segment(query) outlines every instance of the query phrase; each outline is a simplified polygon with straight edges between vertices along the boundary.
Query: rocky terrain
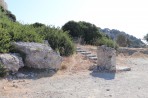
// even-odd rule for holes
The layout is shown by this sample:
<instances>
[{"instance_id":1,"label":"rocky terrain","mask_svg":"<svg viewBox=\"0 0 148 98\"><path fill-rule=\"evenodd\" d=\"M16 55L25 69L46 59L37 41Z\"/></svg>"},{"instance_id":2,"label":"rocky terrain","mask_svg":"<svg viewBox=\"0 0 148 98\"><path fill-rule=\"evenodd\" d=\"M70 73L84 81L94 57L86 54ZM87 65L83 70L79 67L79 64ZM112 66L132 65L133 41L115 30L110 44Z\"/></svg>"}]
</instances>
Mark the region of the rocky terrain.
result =
<instances>
[{"instance_id":1,"label":"rocky terrain","mask_svg":"<svg viewBox=\"0 0 148 98\"><path fill-rule=\"evenodd\" d=\"M89 71L87 68L92 64L89 60L85 59L84 58L82 54L78 53L73 56L68 58L64 58L63 64L62 65L66 66L66 67L51 76L53 72L46 74L46 78L43 73L41 76L37 76L36 78L28 78L16 79L18 78L12 79L8 78L0 80L0 98L54 98L147 98L148 96L147 92L148 90L148 75L147 77L148 71L148 66L147 68L148 62L148 56L147 54L139 53L135 52L134 54L128 55L123 53L119 54L116 58L117 62L117 66L127 66L131 67L132 71L112 73L100 72ZM91 50L95 50L94 47L89 47L89 46L85 48Z\"/></svg>"}]
</instances>

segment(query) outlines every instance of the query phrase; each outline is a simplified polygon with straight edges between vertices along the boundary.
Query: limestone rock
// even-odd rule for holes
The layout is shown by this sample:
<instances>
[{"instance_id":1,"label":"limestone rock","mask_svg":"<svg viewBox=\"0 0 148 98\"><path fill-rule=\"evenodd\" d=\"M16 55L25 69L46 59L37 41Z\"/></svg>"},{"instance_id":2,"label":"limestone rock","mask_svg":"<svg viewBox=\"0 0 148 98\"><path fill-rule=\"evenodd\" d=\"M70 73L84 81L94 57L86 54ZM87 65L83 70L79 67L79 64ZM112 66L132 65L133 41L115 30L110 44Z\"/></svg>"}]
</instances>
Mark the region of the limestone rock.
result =
<instances>
[{"instance_id":1,"label":"limestone rock","mask_svg":"<svg viewBox=\"0 0 148 98\"><path fill-rule=\"evenodd\" d=\"M57 53L53 51L51 47L50 47L46 44L37 43L31 42L15 42L11 44L15 47L15 49L19 51L26 56L24 56L25 66L26 66L34 68L42 69L44 68L59 69L61 67L62 57Z\"/></svg>"},{"instance_id":2,"label":"limestone rock","mask_svg":"<svg viewBox=\"0 0 148 98\"><path fill-rule=\"evenodd\" d=\"M22 59L22 58L15 54L0 54L0 63L2 63L9 71L16 72L18 71L18 69L24 66Z\"/></svg>"},{"instance_id":3,"label":"limestone rock","mask_svg":"<svg viewBox=\"0 0 148 98\"><path fill-rule=\"evenodd\" d=\"M97 63L98 67L104 70L108 70L111 71L116 70L116 50L112 48L108 47L107 48L104 44L103 46L98 46L97 53L98 60Z\"/></svg>"}]
</instances>

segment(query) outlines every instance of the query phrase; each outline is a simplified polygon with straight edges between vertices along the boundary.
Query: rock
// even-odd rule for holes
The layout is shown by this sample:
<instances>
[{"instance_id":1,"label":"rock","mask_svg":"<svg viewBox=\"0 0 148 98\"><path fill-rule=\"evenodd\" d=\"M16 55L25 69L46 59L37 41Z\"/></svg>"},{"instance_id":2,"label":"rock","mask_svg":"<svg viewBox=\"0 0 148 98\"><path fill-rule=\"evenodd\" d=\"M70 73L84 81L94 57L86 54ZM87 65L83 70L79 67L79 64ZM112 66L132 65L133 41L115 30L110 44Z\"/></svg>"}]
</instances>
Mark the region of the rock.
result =
<instances>
[{"instance_id":1,"label":"rock","mask_svg":"<svg viewBox=\"0 0 148 98\"><path fill-rule=\"evenodd\" d=\"M26 75L22 73L17 73L16 76L18 78L25 78L29 75Z\"/></svg>"},{"instance_id":2,"label":"rock","mask_svg":"<svg viewBox=\"0 0 148 98\"><path fill-rule=\"evenodd\" d=\"M53 51L51 47L50 47L46 44L39 43L29 42L15 42L11 44L15 47L15 49L19 51L24 55L26 56L24 56L25 66L26 66L39 69L47 68L54 69L60 69L62 61L62 57L57 53Z\"/></svg>"},{"instance_id":3,"label":"rock","mask_svg":"<svg viewBox=\"0 0 148 98\"><path fill-rule=\"evenodd\" d=\"M0 54L0 63L2 63L8 70L13 72L17 72L19 68L23 67L24 65L21 57L20 57L15 54Z\"/></svg>"},{"instance_id":4,"label":"rock","mask_svg":"<svg viewBox=\"0 0 148 98\"><path fill-rule=\"evenodd\" d=\"M131 68L126 66L116 66L116 70L121 72L122 71L131 71Z\"/></svg>"},{"instance_id":5,"label":"rock","mask_svg":"<svg viewBox=\"0 0 148 98\"><path fill-rule=\"evenodd\" d=\"M101 70L104 71L102 70L115 71L116 69L116 50L112 48L108 47L107 48L104 44L103 46L98 46L97 50L97 54L98 60L97 58L97 63L99 70Z\"/></svg>"}]
</instances>

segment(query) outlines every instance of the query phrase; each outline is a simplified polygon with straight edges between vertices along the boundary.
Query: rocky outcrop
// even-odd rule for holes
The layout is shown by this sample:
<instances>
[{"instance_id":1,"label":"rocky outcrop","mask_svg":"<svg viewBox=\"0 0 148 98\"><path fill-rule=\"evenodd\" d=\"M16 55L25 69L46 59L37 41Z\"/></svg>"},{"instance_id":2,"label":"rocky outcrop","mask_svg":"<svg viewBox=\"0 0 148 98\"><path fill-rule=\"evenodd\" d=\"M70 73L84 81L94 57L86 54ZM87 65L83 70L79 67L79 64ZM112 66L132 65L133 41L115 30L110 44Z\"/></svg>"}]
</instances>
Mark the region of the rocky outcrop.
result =
<instances>
[{"instance_id":1,"label":"rocky outcrop","mask_svg":"<svg viewBox=\"0 0 148 98\"><path fill-rule=\"evenodd\" d=\"M24 65L21 57L15 54L0 54L0 63L2 63L8 70L13 72L17 72L19 68L23 67Z\"/></svg>"},{"instance_id":2,"label":"rocky outcrop","mask_svg":"<svg viewBox=\"0 0 148 98\"><path fill-rule=\"evenodd\" d=\"M58 69L61 67L62 57L57 53L53 51L51 47L50 47L46 44L37 43L31 42L32 43L28 42L15 42L11 44L15 47L16 51L17 50L23 54L24 55L24 59L25 65L26 66L34 68L43 69L43 68Z\"/></svg>"},{"instance_id":3,"label":"rocky outcrop","mask_svg":"<svg viewBox=\"0 0 148 98\"><path fill-rule=\"evenodd\" d=\"M1 6L5 9L7 10L7 4L4 0L0 0L0 6Z\"/></svg>"},{"instance_id":4,"label":"rocky outcrop","mask_svg":"<svg viewBox=\"0 0 148 98\"><path fill-rule=\"evenodd\" d=\"M98 46L97 51L98 60L97 63L99 70L103 71L104 70L115 71L116 69L116 50L112 48L108 47L107 48L104 44L103 46Z\"/></svg>"}]
</instances>

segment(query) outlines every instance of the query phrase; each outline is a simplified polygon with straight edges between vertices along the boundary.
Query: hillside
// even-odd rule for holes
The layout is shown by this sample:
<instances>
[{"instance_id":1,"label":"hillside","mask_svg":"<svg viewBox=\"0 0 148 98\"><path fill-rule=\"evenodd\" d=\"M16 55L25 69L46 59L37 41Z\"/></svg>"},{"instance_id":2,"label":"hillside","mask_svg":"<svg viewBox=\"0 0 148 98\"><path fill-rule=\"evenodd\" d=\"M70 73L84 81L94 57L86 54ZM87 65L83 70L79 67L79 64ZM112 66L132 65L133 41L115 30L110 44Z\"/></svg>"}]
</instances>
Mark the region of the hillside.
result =
<instances>
[{"instance_id":1,"label":"hillside","mask_svg":"<svg viewBox=\"0 0 148 98\"><path fill-rule=\"evenodd\" d=\"M100 29L100 31L106 34L111 38L115 40L116 40L119 35L122 35L125 36L128 40L129 38L130 44L128 47L132 47L136 48L140 47L138 48L146 46L145 45L141 40L133 36L128 34L125 32L114 29L110 29L106 28L104 29Z\"/></svg>"}]
</instances>

